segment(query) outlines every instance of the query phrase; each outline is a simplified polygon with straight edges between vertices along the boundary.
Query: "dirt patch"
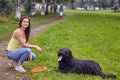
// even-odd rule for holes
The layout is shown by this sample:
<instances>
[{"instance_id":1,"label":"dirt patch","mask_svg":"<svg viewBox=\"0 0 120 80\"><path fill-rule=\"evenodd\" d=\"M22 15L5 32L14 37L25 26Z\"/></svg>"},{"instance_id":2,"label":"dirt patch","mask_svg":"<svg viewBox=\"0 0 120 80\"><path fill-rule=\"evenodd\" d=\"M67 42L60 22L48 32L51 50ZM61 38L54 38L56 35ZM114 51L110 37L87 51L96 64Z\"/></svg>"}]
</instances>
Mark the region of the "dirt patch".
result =
<instances>
[{"instance_id":1,"label":"dirt patch","mask_svg":"<svg viewBox=\"0 0 120 80\"><path fill-rule=\"evenodd\" d=\"M28 80L30 76L31 75L25 74L24 74L21 76L16 76L16 75L18 72L14 70L13 66L12 66L11 62L6 56L5 50L6 50L7 45L9 41L9 39L7 40L5 40L0 43L0 80ZM37 34L41 32L41 30L45 29L46 28L50 27L50 26L60 22L61 21L67 17L67 15L64 15L62 18L58 17L52 21L49 22L49 23L38 26L39 27L32 28L31 34L31 38L35 36Z\"/></svg>"}]
</instances>

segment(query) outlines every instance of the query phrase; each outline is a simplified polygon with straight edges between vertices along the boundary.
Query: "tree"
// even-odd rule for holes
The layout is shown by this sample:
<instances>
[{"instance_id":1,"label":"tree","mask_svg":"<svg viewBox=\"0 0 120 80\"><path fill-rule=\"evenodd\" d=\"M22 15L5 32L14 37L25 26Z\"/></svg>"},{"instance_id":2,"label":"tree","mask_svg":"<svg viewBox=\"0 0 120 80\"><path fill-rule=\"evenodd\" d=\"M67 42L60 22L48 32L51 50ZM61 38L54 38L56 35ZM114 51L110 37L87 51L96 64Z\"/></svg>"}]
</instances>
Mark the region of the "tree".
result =
<instances>
[{"instance_id":1,"label":"tree","mask_svg":"<svg viewBox=\"0 0 120 80\"><path fill-rule=\"evenodd\" d=\"M74 10L75 8L74 4L75 0L71 0L71 9Z\"/></svg>"},{"instance_id":2,"label":"tree","mask_svg":"<svg viewBox=\"0 0 120 80\"><path fill-rule=\"evenodd\" d=\"M54 5L53 3L54 7L54 13L58 12L57 11L57 0L54 0Z\"/></svg>"},{"instance_id":3,"label":"tree","mask_svg":"<svg viewBox=\"0 0 120 80\"><path fill-rule=\"evenodd\" d=\"M31 11L31 0L24 0L23 2L24 8L26 13L30 13Z\"/></svg>"},{"instance_id":4,"label":"tree","mask_svg":"<svg viewBox=\"0 0 120 80\"><path fill-rule=\"evenodd\" d=\"M53 13L54 5L53 0L50 0L50 13Z\"/></svg>"},{"instance_id":5,"label":"tree","mask_svg":"<svg viewBox=\"0 0 120 80\"><path fill-rule=\"evenodd\" d=\"M42 2L41 13L40 11L41 15L45 15L46 7L46 5L45 0L42 0Z\"/></svg>"},{"instance_id":6,"label":"tree","mask_svg":"<svg viewBox=\"0 0 120 80\"><path fill-rule=\"evenodd\" d=\"M35 0L31 0L31 15L34 16L35 14Z\"/></svg>"},{"instance_id":7,"label":"tree","mask_svg":"<svg viewBox=\"0 0 120 80\"><path fill-rule=\"evenodd\" d=\"M16 0L16 13L15 17L19 19L20 19L21 15L20 10L20 0Z\"/></svg>"},{"instance_id":8,"label":"tree","mask_svg":"<svg viewBox=\"0 0 120 80\"><path fill-rule=\"evenodd\" d=\"M0 14L11 14L12 10L12 5L11 5L9 0L0 0Z\"/></svg>"}]
</instances>

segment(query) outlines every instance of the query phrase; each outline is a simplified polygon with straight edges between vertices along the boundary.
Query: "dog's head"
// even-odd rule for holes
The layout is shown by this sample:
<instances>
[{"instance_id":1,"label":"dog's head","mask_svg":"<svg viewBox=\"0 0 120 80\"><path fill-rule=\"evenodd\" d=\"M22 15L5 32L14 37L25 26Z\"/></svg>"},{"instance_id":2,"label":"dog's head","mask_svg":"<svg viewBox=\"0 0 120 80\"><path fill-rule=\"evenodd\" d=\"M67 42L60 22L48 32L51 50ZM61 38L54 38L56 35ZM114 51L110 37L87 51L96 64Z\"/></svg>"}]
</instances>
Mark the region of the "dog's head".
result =
<instances>
[{"instance_id":1,"label":"dog's head","mask_svg":"<svg viewBox=\"0 0 120 80\"><path fill-rule=\"evenodd\" d=\"M70 49L66 48L61 48L58 53L58 61L67 61L72 58L72 53Z\"/></svg>"}]
</instances>

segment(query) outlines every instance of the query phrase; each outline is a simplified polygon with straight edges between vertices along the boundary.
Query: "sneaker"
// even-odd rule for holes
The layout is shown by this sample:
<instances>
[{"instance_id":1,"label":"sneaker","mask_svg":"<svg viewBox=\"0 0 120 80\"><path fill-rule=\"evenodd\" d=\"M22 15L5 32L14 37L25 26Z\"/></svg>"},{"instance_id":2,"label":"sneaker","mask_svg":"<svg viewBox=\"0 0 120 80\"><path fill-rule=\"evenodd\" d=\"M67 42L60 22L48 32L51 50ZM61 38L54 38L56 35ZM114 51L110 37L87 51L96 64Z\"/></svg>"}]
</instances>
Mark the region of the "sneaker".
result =
<instances>
[{"instance_id":1,"label":"sneaker","mask_svg":"<svg viewBox=\"0 0 120 80\"><path fill-rule=\"evenodd\" d=\"M16 68L18 63L17 62L13 60L12 63L14 68Z\"/></svg>"},{"instance_id":2,"label":"sneaker","mask_svg":"<svg viewBox=\"0 0 120 80\"><path fill-rule=\"evenodd\" d=\"M21 66L18 67L16 67L15 70L20 72L24 72L23 73L27 71Z\"/></svg>"}]
</instances>

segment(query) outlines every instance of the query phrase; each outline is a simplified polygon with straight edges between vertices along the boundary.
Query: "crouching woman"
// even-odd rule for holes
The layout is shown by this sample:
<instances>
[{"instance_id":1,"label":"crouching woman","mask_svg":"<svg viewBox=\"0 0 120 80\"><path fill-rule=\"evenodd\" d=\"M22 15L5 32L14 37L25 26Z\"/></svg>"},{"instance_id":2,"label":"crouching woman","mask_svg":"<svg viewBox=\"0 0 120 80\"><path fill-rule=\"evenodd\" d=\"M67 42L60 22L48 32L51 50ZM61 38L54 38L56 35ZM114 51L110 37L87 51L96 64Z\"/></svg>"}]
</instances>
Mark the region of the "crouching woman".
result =
<instances>
[{"instance_id":1,"label":"crouching woman","mask_svg":"<svg viewBox=\"0 0 120 80\"><path fill-rule=\"evenodd\" d=\"M25 61L33 61L31 60L35 59L36 56L35 55L31 50L31 48L35 48L36 49L40 52L42 52L42 50L39 46L35 45L32 45L28 43L29 38L30 34L30 29L31 29L30 25L30 21L29 17L25 16L21 17L20 19L18 28L14 30L12 37L9 43L8 44L6 52L6 56L9 57L7 58L12 60L12 63L16 71L22 72L26 72L26 71L22 66L22 65L24 62Z\"/></svg>"}]
</instances>

